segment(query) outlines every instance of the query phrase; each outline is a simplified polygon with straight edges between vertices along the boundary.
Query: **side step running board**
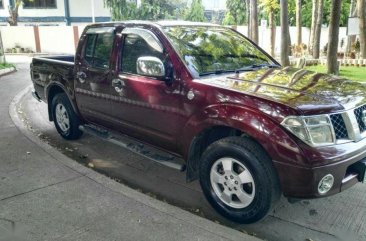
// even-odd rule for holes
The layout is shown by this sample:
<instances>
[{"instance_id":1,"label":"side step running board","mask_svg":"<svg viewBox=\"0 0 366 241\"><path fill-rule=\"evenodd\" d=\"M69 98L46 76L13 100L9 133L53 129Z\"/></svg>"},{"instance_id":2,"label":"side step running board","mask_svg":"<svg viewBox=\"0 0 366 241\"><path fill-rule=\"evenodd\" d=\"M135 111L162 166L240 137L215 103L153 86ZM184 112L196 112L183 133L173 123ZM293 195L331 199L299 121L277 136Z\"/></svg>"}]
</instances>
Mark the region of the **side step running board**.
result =
<instances>
[{"instance_id":1,"label":"side step running board","mask_svg":"<svg viewBox=\"0 0 366 241\"><path fill-rule=\"evenodd\" d=\"M127 136L123 135L113 135L109 132L103 129L90 125L82 125L78 128L84 132L102 139L127 149L135 153L145 157L151 160L160 164L180 171L184 171L186 166L183 164L184 162L182 159L160 150L149 145L144 144Z\"/></svg>"}]
</instances>

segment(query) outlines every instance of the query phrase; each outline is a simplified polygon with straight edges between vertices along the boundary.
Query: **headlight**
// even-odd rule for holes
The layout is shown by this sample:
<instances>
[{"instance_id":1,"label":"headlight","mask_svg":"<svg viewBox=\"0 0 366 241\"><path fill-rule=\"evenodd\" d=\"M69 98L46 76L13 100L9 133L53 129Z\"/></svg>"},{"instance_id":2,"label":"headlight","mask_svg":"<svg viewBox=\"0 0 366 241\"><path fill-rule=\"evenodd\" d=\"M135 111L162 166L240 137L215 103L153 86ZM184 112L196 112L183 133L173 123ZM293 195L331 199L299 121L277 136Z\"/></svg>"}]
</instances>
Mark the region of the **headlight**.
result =
<instances>
[{"instance_id":1,"label":"headlight","mask_svg":"<svg viewBox=\"0 0 366 241\"><path fill-rule=\"evenodd\" d=\"M336 142L334 131L330 119L328 115L323 115L319 116L292 116L285 118L281 124L287 129L302 140L308 144L312 146L322 146L335 144L335 140Z\"/></svg>"}]
</instances>

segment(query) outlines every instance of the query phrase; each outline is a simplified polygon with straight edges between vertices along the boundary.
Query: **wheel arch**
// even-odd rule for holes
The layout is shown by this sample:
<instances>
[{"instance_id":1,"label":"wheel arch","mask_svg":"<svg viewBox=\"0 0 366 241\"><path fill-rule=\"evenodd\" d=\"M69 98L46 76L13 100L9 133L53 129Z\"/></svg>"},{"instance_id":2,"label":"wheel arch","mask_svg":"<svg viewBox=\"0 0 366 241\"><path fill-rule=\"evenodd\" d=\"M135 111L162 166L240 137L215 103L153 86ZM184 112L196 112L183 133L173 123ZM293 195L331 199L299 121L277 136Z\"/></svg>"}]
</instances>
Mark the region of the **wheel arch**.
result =
<instances>
[{"instance_id":1,"label":"wheel arch","mask_svg":"<svg viewBox=\"0 0 366 241\"><path fill-rule=\"evenodd\" d=\"M71 104L72 107L76 114L80 116L79 113L78 108L77 110L76 104L73 100L69 93L64 86L56 82L53 83L46 87L46 98L48 106L48 110L49 120L52 121L53 121L52 110L51 111L52 105L52 101L53 99L57 94L64 93L67 95L68 99Z\"/></svg>"},{"instance_id":2,"label":"wheel arch","mask_svg":"<svg viewBox=\"0 0 366 241\"><path fill-rule=\"evenodd\" d=\"M263 113L239 106L221 106L221 111L215 113L224 113L224 117L219 115L214 119L207 116L202 116L194 118L192 122L186 126L183 140L187 141L182 146L186 149L183 150L186 161L187 169L186 177L188 182L198 179L199 171L199 164L202 153L212 143L220 139L231 136L240 136L249 138L259 145L266 155L268 155L272 161L274 160L278 161L283 156L278 154L279 150L287 153L289 159L298 160L300 150L297 145L283 130L277 123L268 116ZM278 141L281 137L286 146ZM195 126L194 123L201 123Z\"/></svg>"}]
</instances>

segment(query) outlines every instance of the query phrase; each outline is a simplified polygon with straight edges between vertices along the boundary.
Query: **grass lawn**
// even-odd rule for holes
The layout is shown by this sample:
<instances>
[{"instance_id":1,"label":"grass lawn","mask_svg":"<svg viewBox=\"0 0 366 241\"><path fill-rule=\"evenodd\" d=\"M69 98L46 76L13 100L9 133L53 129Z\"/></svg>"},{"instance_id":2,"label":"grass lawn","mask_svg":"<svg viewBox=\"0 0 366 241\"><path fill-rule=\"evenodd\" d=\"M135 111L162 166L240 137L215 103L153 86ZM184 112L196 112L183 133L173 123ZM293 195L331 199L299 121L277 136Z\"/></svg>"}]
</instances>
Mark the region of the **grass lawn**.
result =
<instances>
[{"instance_id":1,"label":"grass lawn","mask_svg":"<svg viewBox=\"0 0 366 241\"><path fill-rule=\"evenodd\" d=\"M11 67L16 67L12 64L4 63L0 63L0 69L3 69Z\"/></svg>"},{"instance_id":2,"label":"grass lawn","mask_svg":"<svg viewBox=\"0 0 366 241\"><path fill-rule=\"evenodd\" d=\"M366 82L366 67L343 66L342 66L340 68L340 76L348 79L362 82ZM319 65L315 66L307 66L304 68L313 71L322 73L326 73L327 71L326 66L324 65Z\"/></svg>"}]
</instances>

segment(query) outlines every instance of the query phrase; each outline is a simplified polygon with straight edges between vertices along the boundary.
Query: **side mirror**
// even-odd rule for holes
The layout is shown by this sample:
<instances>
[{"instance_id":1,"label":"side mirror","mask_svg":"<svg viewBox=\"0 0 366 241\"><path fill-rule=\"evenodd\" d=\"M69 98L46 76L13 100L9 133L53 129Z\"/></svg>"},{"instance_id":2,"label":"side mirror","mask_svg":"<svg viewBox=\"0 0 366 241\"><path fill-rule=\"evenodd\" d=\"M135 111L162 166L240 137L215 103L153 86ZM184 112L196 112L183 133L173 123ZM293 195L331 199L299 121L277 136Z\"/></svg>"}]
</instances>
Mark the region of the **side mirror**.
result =
<instances>
[{"instance_id":1,"label":"side mirror","mask_svg":"<svg viewBox=\"0 0 366 241\"><path fill-rule=\"evenodd\" d=\"M165 68L163 63L159 58L150 56L146 56L142 57L138 57L136 65L137 67L137 74L146 76L155 77L165 77Z\"/></svg>"}]
</instances>

